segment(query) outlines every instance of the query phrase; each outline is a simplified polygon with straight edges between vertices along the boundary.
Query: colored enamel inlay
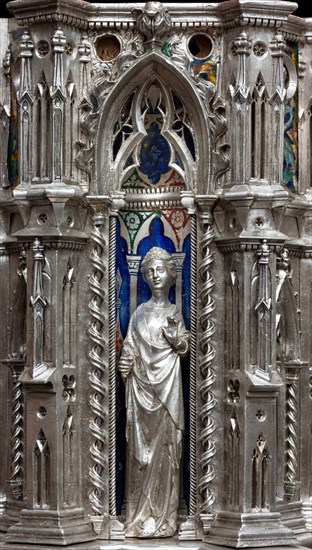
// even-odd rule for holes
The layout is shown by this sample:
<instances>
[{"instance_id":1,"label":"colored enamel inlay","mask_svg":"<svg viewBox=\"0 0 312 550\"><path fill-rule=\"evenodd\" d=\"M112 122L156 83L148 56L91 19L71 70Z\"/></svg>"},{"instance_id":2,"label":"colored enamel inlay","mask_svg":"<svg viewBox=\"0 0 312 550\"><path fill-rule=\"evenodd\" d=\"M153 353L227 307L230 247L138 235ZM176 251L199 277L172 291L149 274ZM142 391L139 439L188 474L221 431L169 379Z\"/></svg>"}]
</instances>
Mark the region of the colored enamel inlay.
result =
<instances>
[{"instance_id":1,"label":"colored enamel inlay","mask_svg":"<svg viewBox=\"0 0 312 550\"><path fill-rule=\"evenodd\" d=\"M295 192L297 187L298 179L298 94L297 90L293 97L288 100L285 105L284 126L284 147L283 170L283 184L288 187L291 191ZM298 65L298 45L294 43L288 43L287 46L286 52L291 58L297 69Z\"/></svg>"}]
</instances>

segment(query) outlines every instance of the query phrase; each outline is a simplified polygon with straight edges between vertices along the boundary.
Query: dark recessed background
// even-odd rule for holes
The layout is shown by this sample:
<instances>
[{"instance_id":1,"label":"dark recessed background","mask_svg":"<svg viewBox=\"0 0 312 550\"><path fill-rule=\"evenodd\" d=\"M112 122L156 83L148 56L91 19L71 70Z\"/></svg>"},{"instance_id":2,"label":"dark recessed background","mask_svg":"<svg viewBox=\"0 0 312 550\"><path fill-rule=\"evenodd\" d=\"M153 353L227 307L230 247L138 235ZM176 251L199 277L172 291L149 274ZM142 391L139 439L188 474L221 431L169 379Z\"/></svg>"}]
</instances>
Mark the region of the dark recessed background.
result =
<instances>
[{"instance_id":1,"label":"dark recessed background","mask_svg":"<svg viewBox=\"0 0 312 550\"><path fill-rule=\"evenodd\" d=\"M294 14L295 15L302 17L312 17L312 5L309 0L297 0L298 8ZM0 17L10 17L13 15L7 10L6 6L7 2L6 0L0 0ZM106 2L114 4L118 2L107 0L106 1ZM101 3L103 2L98 2L95 0L93 0L93 3ZM163 1L163 5L164 4L168 3L165 1ZM123 5L126 2L122 2ZM223 1L221 0L217 0L217 1ZM212 0L212 2L215 1L215 0Z\"/></svg>"}]
</instances>

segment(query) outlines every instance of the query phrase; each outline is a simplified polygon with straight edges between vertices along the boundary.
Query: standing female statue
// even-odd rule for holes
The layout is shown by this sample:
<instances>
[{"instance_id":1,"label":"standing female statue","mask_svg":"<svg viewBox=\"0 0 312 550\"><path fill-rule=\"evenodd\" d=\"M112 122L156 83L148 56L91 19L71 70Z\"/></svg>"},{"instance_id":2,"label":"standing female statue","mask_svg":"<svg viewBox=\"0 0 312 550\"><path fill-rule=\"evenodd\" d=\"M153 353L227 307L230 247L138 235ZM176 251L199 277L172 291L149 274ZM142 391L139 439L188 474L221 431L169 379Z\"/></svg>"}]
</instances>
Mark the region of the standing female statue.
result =
<instances>
[{"instance_id":1,"label":"standing female statue","mask_svg":"<svg viewBox=\"0 0 312 550\"><path fill-rule=\"evenodd\" d=\"M126 385L127 426L126 433L128 445L127 492L127 537L170 537L176 532L177 511L179 500L179 472L184 422L182 383L180 368L180 356L187 355L189 344L189 333L185 327L182 316L175 304L171 304L168 298L169 289L174 284L176 277L176 264L171 255L161 248L154 247L146 255L141 264L141 269L144 279L151 289L152 297L147 302L140 305L131 317L119 364L119 368Z\"/></svg>"}]
</instances>

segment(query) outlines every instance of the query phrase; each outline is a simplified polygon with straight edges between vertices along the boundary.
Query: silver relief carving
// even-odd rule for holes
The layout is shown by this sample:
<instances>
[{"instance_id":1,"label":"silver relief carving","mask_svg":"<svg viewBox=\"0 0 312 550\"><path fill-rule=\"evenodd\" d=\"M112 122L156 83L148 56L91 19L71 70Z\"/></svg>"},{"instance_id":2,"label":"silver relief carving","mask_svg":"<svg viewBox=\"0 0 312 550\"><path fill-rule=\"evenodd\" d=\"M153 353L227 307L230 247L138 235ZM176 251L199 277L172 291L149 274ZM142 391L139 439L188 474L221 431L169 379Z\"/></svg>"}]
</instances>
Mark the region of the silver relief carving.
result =
<instances>
[{"instance_id":1,"label":"silver relief carving","mask_svg":"<svg viewBox=\"0 0 312 550\"><path fill-rule=\"evenodd\" d=\"M33 246L34 261L33 274L33 293L31 297L31 306L33 310L33 326L34 330L33 347L33 358L32 377L35 378L48 368L48 366L45 362L44 351L45 311L48 306L48 301L44 295L43 284L43 278L45 275L50 278L50 272L44 253L44 248L39 239L35 239Z\"/></svg>"},{"instance_id":2,"label":"silver relief carving","mask_svg":"<svg viewBox=\"0 0 312 550\"><path fill-rule=\"evenodd\" d=\"M32 146L32 127L33 105L34 100L33 96L31 62L33 54L34 44L29 32L25 31L22 36L19 44L21 61L20 88L17 94L17 98L19 105L19 112L20 128L19 132L21 151L21 159L20 163L21 175L21 180L27 182L31 181L32 173L32 164L31 160Z\"/></svg>"},{"instance_id":3,"label":"silver relief carving","mask_svg":"<svg viewBox=\"0 0 312 550\"><path fill-rule=\"evenodd\" d=\"M12 493L15 498L19 500L23 499L24 469L23 467L24 463L24 404L22 383L18 379L22 371L24 365L24 361L18 361L11 360L10 364L12 375L12 425L11 429L12 439L12 448L10 484L12 489Z\"/></svg>"},{"instance_id":4,"label":"silver relief carving","mask_svg":"<svg viewBox=\"0 0 312 550\"><path fill-rule=\"evenodd\" d=\"M64 152L63 150L64 138L63 134L64 128L63 124L66 98L66 90L64 84L64 77L63 58L66 42L66 37L61 29L57 29L52 38L52 47L54 56L53 77L53 84L50 88L50 94L52 102L52 146L53 150L52 159L52 175L53 181L61 181L63 176L63 158Z\"/></svg>"},{"instance_id":5,"label":"silver relief carving","mask_svg":"<svg viewBox=\"0 0 312 550\"><path fill-rule=\"evenodd\" d=\"M312 520L311 462L312 360L311 333L312 305L312 185L311 20L291 16L296 4L279 0L202 3L94 3L83 0L15 0L8 5L16 19L0 20L0 59L5 59L0 72L0 261L1 347L6 358L0 371L0 547L67 547L79 542L86 550L99 545L104 548L187 547L195 550L212 545L256 547L311 545ZM159 429L154 431L158 412L136 416L143 390L133 407L133 372L127 374L128 452L123 430L126 415L117 361L132 316L119 369L130 367L129 341L143 338L133 354L136 365L147 367L173 344L167 368L187 350L185 332L175 341L176 320L161 307L138 306L142 266L148 246L155 246L154 220L162 222L160 244L167 242L176 264L175 307L190 324L189 356L180 362L191 371L182 373L187 430L182 441L181 382L163 384L164 391L175 390L172 408L148 395L159 407ZM157 152L155 164L168 157L170 179L164 172L155 184L144 171L143 149L151 146L153 140L168 153ZM139 437L140 466L136 469L134 435ZM142 309L147 316L132 329ZM159 125L156 133L150 132L151 123ZM293 185L287 178L293 169ZM287 241L291 266L284 245ZM89 241L86 255L82 244ZM177 412L176 424L169 419Z\"/></svg>"},{"instance_id":6,"label":"silver relief carving","mask_svg":"<svg viewBox=\"0 0 312 550\"><path fill-rule=\"evenodd\" d=\"M177 275L177 267L173 257L161 248L153 246L142 260L141 269L145 280L151 289L152 297L137 308L131 317L119 364L119 369L124 379L126 387L128 461L127 487L127 500L126 537L159 538L173 536L177 528L177 512L179 500L179 477L184 421L180 357L187 354L189 346L189 334L184 325L183 317L176 305L171 303L168 298L169 289L175 282Z\"/></svg>"},{"instance_id":7,"label":"silver relief carving","mask_svg":"<svg viewBox=\"0 0 312 550\"><path fill-rule=\"evenodd\" d=\"M168 32L172 24L170 15L167 9L163 6L161 2L155 1L150 1L146 3L144 8L139 8L132 10L136 16L136 25L140 32L146 36L148 42L154 42L159 39Z\"/></svg>"},{"instance_id":8,"label":"silver relief carving","mask_svg":"<svg viewBox=\"0 0 312 550\"><path fill-rule=\"evenodd\" d=\"M2 62L2 65L4 78L2 82L2 87L3 89L0 93L0 138L2 146L1 145L0 160L0 186L4 188L9 187L7 160L8 153L9 135L10 111L11 106L10 87L10 82L9 78L10 74L10 63L11 51L9 47L8 48Z\"/></svg>"},{"instance_id":9,"label":"silver relief carving","mask_svg":"<svg viewBox=\"0 0 312 550\"><path fill-rule=\"evenodd\" d=\"M197 494L198 457L197 446L197 440L198 436L197 421L198 408L197 403L197 351L198 347L197 324L198 307L197 309L198 275L197 241L198 237L198 221L194 197L191 193L183 192L181 199L181 203L187 210L190 217L191 233L191 301L190 324L190 331L191 335L190 342L190 386L189 390L190 408L190 435L189 439L190 449L190 491L188 517L180 526L179 535L179 540L193 540L197 538L197 533L199 524L198 517Z\"/></svg>"},{"instance_id":10,"label":"silver relief carving","mask_svg":"<svg viewBox=\"0 0 312 550\"><path fill-rule=\"evenodd\" d=\"M230 86L230 92L232 99L232 123L235 127L234 147L232 147L232 163L233 169L232 179L238 183L246 183L249 178L250 169L249 154L249 135L250 127L249 123L250 95L250 90L247 75L247 65L250 55L251 45L251 41L247 33L243 31L234 42L235 50L238 60L236 77L234 82ZM239 162L234 160L240 158Z\"/></svg>"},{"instance_id":11,"label":"silver relief carving","mask_svg":"<svg viewBox=\"0 0 312 550\"><path fill-rule=\"evenodd\" d=\"M216 426L213 414L216 403L213 388L216 378L213 362L215 355L215 350L212 341L215 330L212 315L215 308L215 304L212 293L214 285L214 279L210 269L213 261L213 255L211 249L211 244L214 239L214 232L212 226L212 217L208 207L205 211L205 202L199 215L202 226L201 261L199 266L200 280L200 311L199 320L201 331L200 344L201 352L199 358L199 366L203 380L199 388L202 400L202 404L199 412L201 423L201 430L199 437L202 448L200 463L202 473L198 486L203 501L201 505L201 517L205 531L209 530L213 517L211 509L216 497L212 484L215 477L215 471L214 458L216 450L214 436Z\"/></svg>"},{"instance_id":12,"label":"silver relief carving","mask_svg":"<svg viewBox=\"0 0 312 550\"><path fill-rule=\"evenodd\" d=\"M109 502L110 524L110 538L113 540L124 539L125 534L123 524L117 519L116 498L116 423L117 417L116 410L117 406L116 361L116 303L115 290L116 282L115 277L116 255L116 227L118 211L125 204L122 194L119 198L116 194L113 198L112 206L110 210L109 227L109 477L110 481L109 486Z\"/></svg>"},{"instance_id":13,"label":"silver relief carving","mask_svg":"<svg viewBox=\"0 0 312 550\"><path fill-rule=\"evenodd\" d=\"M272 366L272 358L270 334L272 329L271 324L271 313L272 305L270 279L270 270L269 265L270 249L265 239L259 247L258 256L259 271L258 290L258 300L254 310L257 312L257 319L258 323L257 328L258 332L257 337L258 346L257 357L258 357L256 373L258 377L268 380L270 379L270 370Z\"/></svg>"},{"instance_id":14,"label":"silver relief carving","mask_svg":"<svg viewBox=\"0 0 312 550\"><path fill-rule=\"evenodd\" d=\"M284 83L284 73L283 58L285 43L282 35L276 34L270 44L273 61L273 80L272 93L269 101L271 105L271 128L273 128L273 140L271 162L271 182L282 182L282 172L283 166L281 161L282 157L283 143L284 105L286 98L286 91Z\"/></svg>"},{"instance_id":15,"label":"silver relief carving","mask_svg":"<svg viewBox=\"0 0 312 550\"><path fill-rule=\"evenodd\" d=\"M90 450L92 465L89 472L92 488L89 498L93 513L91 520L95 533L100 534L102 529L103 519L103 505L105 485L103 481L106 465L103 450L108 441L107 434L103 426L107 413L107 409L105 405L105 398L108 398L107 391L107 386L103 381L105 373L108 368L107 361L104 355L105 343L103 336L103 328L106 320L102 308L105 292L103 279L106 268L104 263L106 242L104 238L104 228L108 220L107 211L94 213L92 236L94 247L91 254L91 262L94 270L89 280L92 297L89 308L92 321L89 331L92 347L89 355L92 368L90 375L90 383L92 392L90 398L91 409L93 417L90 423L90 429L93 441Z\"/></svg>"},{"instance_id":16,"label":"silver relief carving","mask_svg":"<svg viewBox=\"0 0 312 550\"><path fill-rule=\"evenodd\" d=\"M286 424L285 459L285 477L284 481L285 499L289 501L298 500L299 496L298 491L300 485L298 481L298 446L299 442L298 423L298 369L295 364L294 366L286 364Z\"/></svg>"},{"instance_id":17,"label":"silver relief carving","mask_svg":"<svg viewBox=\"0 0 312 550\"><path fill-rule=\"evenodd\" d=\"M87 36L91 46L91 58L90 58L92 70L91 74L92 82L100 101L104 100L112 85L116 83L124 72L144 53L143 38L142 34L137 29L121 29L113 36L119 40L120 44L120 52L116 57L111 60L107 60L99 59L96 49L96 45L101 37L111 36L110 31L99 34L95 32L89 32Z\"/></svg>"}]
</instances>

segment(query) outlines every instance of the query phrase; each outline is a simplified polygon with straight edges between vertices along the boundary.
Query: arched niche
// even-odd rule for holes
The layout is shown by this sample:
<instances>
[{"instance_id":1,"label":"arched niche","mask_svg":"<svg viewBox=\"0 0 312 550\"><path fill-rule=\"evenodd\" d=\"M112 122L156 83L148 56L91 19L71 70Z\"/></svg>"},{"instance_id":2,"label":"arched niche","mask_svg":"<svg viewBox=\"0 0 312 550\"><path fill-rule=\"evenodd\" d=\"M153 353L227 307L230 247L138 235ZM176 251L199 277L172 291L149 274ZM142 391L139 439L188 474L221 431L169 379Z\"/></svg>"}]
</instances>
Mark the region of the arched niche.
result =
<instances>
[{"instance_id":1,"label":"arched niche","mask_svg":"<svg viewBox=\"0 0 312 550\"><path fill-rule=\"evenodd\" d=\"M112 89L105 100L101 109L95 139L95 188L93 192L98 195L108 195L121 189L118 174L118 162L113 157L112 138L117 117L118 110L122 107L132 91L139 90L154 78L165 88L170 89L182 98L193 128L196 151L196 159L194 165L188 172L186 188L200 194L210 193L209 182L211 162L211 141L208 114L192 80L183 70L179 70L166 58L155 52L145 55L132 66Z\"/></svg>"},{"instance_id":2,"label":"arched niche","mask_svg":"<svg viewBox=\"0 0 312 550\"><path fill-rule=\"evenodd\" d=\"M109 469L98 473L96 456L90 476L94 488L89 498L95 512L107 506L110 517L110 538L124 538L123 509L127 510L127 502L123 495L127 482L125 472L126 468L125 417L122 393L123 387L116 367L131 313L140 303L145 302L144 289L140 287L140 263L147 251L155 245L167 250L166 244L170 238L174 250L168 250L176 259L178 275L171 302L175 301L183 315L186 327L190 329L190 352L185 361L183 385L186 429L180 470L183 483L179 489L180 503L178 512L182 522L178 536L183 539L196 539L198 531L197 517L201 510L207 511L211 476L205 475L211 459L203 451L207 448L209 435L205 427L209 396L201 379L210 377L210 370L204 367L205 356L212 348L206 346L200 356L199 316L198 303L203 293L210 294L210 288L202 289L200 280L207 281L210 262L208 246L212 237L210 209L215 200L211 190L213 126L210 122L208 103L213 97L215 89L202 84L198 86L184 70L173 65L170 60L159 53L152 52L145 55L126 71L105 98L98 96L99 109L97 126L94 138L94 186L88 199L95 209L93 238L95 246L92 256L96 285L92 286L94 298L100 306L94 316L92 334L98 335L98 314L102 315L103 327L109 350L107 362L103 347L100 352L104 376L98 370L98 359L92 351L90 355L93 367L92 391L96 392L99 385L103 388L103 403L107 407L108 431L111 444L102 451ZM121 156L113 150L115 127L120 111L132 93L136 95L137 101L135 108L141 109L140 98L149 87L155 84L164 96L175 93L181 100L190 120L195 147L195 156L177 148L187 166L180 185L150 184L140 187L124 188L120 163L124 163L131 147ZM146 137L149 126L137 124L133 145L138 147ZM160 134L171 144L180 142L171 132L170 124L165 119ZM158 215L163 221L163 237L159 240L159 234L153 239L151 224ZM109 265L108 283L98 272L98 259ZM95 404L92 408L95 420L91 432L96 446L101 435L97 433L96 425L98 414ZM195 411L198 385L203 403L200 415ZM107 488L109 504L97 490L101 483ZM199 261L198 248L201 255L208 259L198 275ZM206 309L202 314L208 318L211 312ZM211 458L215 453L215 447L211 443ZM167 98L167 106L172 107L172 99ZM200 434L200 449L196 437L196 433ZM209 332L209 325L203 324L204 329ZM205 336L206 343L211 337L210 333ZM172 120L172 112L165 111ZM118 191L125 191L121 197ZM139 243L145 243L140 249ZM209 299L203 298L205 304Z\"/></svg>"}]
</instances>

